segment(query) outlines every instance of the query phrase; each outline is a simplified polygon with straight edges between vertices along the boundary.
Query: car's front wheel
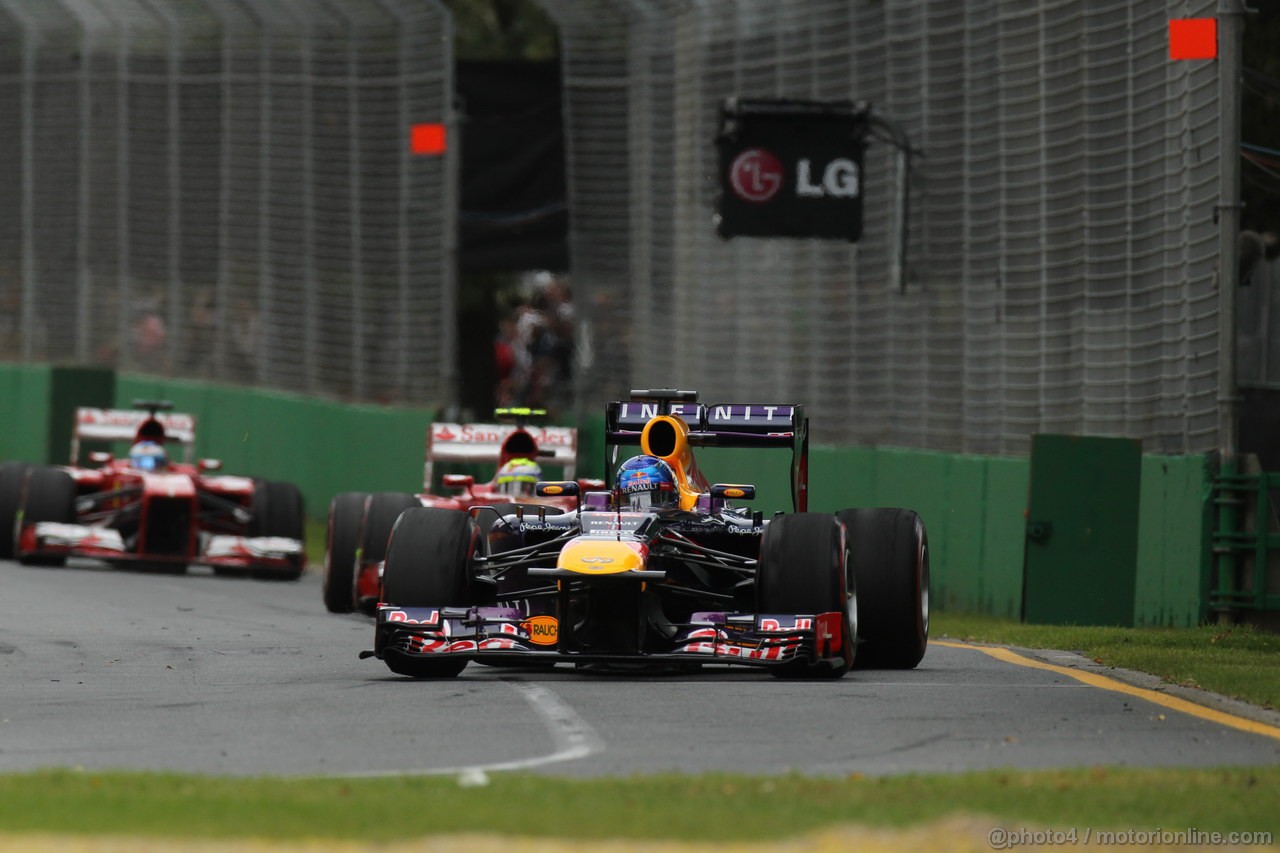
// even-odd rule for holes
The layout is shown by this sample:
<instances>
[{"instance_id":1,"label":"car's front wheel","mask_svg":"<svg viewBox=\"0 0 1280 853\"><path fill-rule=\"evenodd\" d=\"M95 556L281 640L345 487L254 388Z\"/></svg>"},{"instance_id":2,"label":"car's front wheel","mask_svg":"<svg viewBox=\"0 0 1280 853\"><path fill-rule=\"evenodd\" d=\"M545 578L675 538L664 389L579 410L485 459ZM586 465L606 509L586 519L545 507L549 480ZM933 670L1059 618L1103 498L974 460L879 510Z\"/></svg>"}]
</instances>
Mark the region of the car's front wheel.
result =
<instances>
[{"instance_id":1,"label":"car's front wheel","mask_svg":"<svg viewBox=\"0 0 1280 853\"><path fill-rule=\"evenodd\" d=\"M466 606L472 603L470 572L472 559L479 546L479 534L474 520L465 511L418 507L404 510L396 521L388 543L383 575L383 599L388 604L400 607L433 607ZM393 673L420 678L447 678L457 676L466 666L466 659L447 658L435 659L429 656L413 655L387 650L384 660Z\"/></svg>"},{"instance_id":2,"label":"car's front wheel","mask_svg":"<svg viewBox=\"0 0 1280 853\"><path fill-rule=\"evenodd\" d=\"M0 559L13 559L16 536L15 530L16 518L21 501L23 484L27 471L31 468L31 464L15 461L11 461L0 464Z\"/></svg>"},{"instance_id":3,"label":"car's front wheel","mask_svg":"<svg viewBox=\"0 0 1280 853\"><path fill-rule=\"evenodd\" d=\"M37 466L30 469L26 479L22 504L22 524L32 524L43 522L73 523L76 518L75 504L76 492L75 480L66 472L54 467ZM24 565L41 565L58 566L65 565L66 556L29 556L18 558Z\"/></svg>"},{"instance_id":4,"label":"car's front wheel","mask_svg":"<svg viewBox=\"0 0 1280 853\"><path fill-rule=\"evenodd\" d=\"M331 500L327 523L326 545L323 569L322 588L323 600L328 611L334 613L351 613L355 607L353 595L356 555L361 520L368 495L362 492L339 493Z\"/></svg>"},{"instance_id":5,"label":"car's front wheel","mask_svg":"<svg viewBox=\"0 0 1280 853\"><path fill-rule=\"evenodd\" d=\"M421 503L417 497L405 493L381 492L370 495L360 524L358 557L355 568L355 575L352 580L351 595L355 607L370 615L376 610L376 595L360 596L359 577L362 567L385 560L390 534L400 514L407 509L421 507ZM376 594L376 587L371 578L369 584Z\"/></svg>"},{"instance_id":6,"label":"car's front wheel","mask_svg":"<svg viewBox=\"0 0 1280 853\"><path fill-rule=\"evenodd\" d=\"M256 537L280 537L305 542L305 513L303 496L296 485L286 482L258 480L255 484L255 489L251 510L250 535ZM267 570L258 572L257 576L264 579L299 580L305 568L305 558L300 554L285 571Z\"/></svg>"},{"instance_id":7,"label":"car's front wheel","mask_svg":"<svg viewBox=\"0 0 1280 853\"><path fill-rule=\"evenodd\" d=\"M841 677L848 671L854 659L858 606L856 587L848 568L849 558L844 527L832 515L823 513L798 513L779 517L770 522L763 535L756 584L757 612L764 614L817 614L835 612L843 615L840 654L834 658L811 663L799 661L771 668L770 672L779 677Z\"/></svg>"}]
</instances>

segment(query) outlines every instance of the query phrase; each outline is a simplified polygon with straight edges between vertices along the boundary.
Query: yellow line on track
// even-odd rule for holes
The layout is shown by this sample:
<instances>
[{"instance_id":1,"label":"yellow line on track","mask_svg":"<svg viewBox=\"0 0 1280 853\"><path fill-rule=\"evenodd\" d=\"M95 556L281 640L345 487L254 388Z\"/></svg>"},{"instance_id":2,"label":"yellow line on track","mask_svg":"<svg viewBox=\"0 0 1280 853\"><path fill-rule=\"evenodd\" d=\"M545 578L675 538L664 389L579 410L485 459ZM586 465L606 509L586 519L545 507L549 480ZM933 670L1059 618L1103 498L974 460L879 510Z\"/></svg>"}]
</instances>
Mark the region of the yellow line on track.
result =
<instances>
[{"instance_id":1,"label":"yellow line on track","mask_svg":"<svg viewBox=\"0 0 1280 853\"><path fill-rule=\"evenodd\" d=\"M1052 664L1026 657L1007 648L975 645L950 641L930 640L931 644L954 648L976 650L1002 661L1021 666L1044 670L1070 677L1093 687L1137 697L1164 707L1246 732L1280 740L1280 728L1203 706L1189 701L1152 690L1134 686L1102 675Z\"/></svg>"}]
</instances>

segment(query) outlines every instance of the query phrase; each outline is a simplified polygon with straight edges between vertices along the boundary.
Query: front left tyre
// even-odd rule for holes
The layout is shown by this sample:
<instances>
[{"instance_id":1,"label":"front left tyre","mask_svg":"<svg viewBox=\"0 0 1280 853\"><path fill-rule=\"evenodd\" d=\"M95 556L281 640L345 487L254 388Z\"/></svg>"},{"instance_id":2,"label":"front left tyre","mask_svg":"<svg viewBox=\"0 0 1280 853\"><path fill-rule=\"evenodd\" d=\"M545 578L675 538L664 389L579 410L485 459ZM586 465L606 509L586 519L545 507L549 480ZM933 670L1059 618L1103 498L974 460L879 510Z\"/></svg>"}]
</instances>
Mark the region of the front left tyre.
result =
<instances>
[{"instance_id":1,"label":"front left tyre","mask_svg":"<svg viewBox=\"0 0 1280 853\"><path fill-rule=\"evenodd\" d=\"M327 611L334 613L350 613L356 608L353 594L360 527L368 494L361 492L338 493L331 501L327 522L327 529L322 581L322 595Z\"/></svg>"},{"instance_id":2,"label":"front left tyre","mask_svg":"<svg viewBox=\"0 0 1280 853\"><path fill-rule=\"evenodd\" d=\"M764 614L794 614L814 615L833 612L843 614L840 651L836 657L811 663L800 660L772 667L768 670L777 677L840 678L853 664L857 629L858 602L855 583L849 568L849 557L844 526L833 515L822 513L798 513L776 517L764 531L756 580L757 612Z\"/></svg>"},{"instance_id":3,"label":"front left tyre","mask_svg":"<svg viewBox=\"0 0 1280 853\"><path fill-rule=\"evenodd\" d=\"M383 562L386 557L388 541L392 530L401 513L410 508L421 507L421 503L417 497L406 493L380 492L369 496L360 524L356 562L350 593L354 608L372 616L377 607L376 585L372 579L365 582L366 594L362 596L359 588L361 567ZM371 597L368 592L376 593Z\"/></svg>"},{"instance_id":4,"label":"front left tyre","mask_svg":"<svg viewBox=\"0 0 1280 853\"><path fill-rule=\"evenodd\" d=\"M445 607L470 605L474 597L470 577L472 559L479 551L479 530L467 511L417 507L404 510L398 517L389 539L383 573L383 598L386 603L399 607ZM455 678L466 666L467 660L447 658L434 659L428 655L412 655L388 648L384 653L384 661L393 673L418 678Z\"/></svg>"},{"instance_id":5,"label":"front left tyre","mask_svg":"<svg viewBox=\"0 0 1280 853\"><path fill-rule=\"evenodd\" d=\"M76 487L74 479L66 472L57 468L40 466L31 468L26 477L21 508L23 525L45 522L74 523L76 517L75 507ZM25 565L63 566L66 562L66 556L46 556L32 555L19 557L19 562Z\"/></svg>"},{"instance_id":6,"label":"front left tyre","mask_svg":"<svg viewBox=\"0 0 1280 853\"><path fill-rule=\"evenodd\" d=\"M297 486L287 482L256 480L251 510L252 516L249 526L249 536L254 537L278 537L297 540L305 543L305 511L303 497ZM305 566L305 557L299 554L287 570L260 570L255 576L265 579L296 581L302 576Z\"/></svg>"},{"instance_id":7,"label":"front left tyre","mask_svg":"<svg viewBox=\"0 0 1280 853\"><path fill-rule=\"evenodd\" d=\"M22 496L22 488L27 472L32 466L28 463L10 461L0 464L0 559L13 559L15 551L16 533L15 529L17 513L20 507Z\"/></svg>"}]
</instances>

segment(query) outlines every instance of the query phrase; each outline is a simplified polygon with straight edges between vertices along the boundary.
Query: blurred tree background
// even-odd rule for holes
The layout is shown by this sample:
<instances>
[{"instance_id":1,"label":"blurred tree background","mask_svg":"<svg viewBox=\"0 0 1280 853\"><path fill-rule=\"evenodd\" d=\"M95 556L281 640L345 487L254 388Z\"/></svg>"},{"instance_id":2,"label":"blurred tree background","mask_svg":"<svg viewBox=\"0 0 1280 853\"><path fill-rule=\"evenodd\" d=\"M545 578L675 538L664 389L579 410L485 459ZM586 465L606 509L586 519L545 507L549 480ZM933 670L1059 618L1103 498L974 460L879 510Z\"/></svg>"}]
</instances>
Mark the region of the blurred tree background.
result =
<instances>
[{"instance_id":1,"label":"blurred tree background","mask_svg":"<svg viewBox=\"0 0 1280 853\"><path fill-rule=\"evenodd\" d=\"M547 14L531 0L442 0L453 15L455 23L455 50L458 60L547 60L558 58L557 28Z\"/></svg>"}]
</instances>

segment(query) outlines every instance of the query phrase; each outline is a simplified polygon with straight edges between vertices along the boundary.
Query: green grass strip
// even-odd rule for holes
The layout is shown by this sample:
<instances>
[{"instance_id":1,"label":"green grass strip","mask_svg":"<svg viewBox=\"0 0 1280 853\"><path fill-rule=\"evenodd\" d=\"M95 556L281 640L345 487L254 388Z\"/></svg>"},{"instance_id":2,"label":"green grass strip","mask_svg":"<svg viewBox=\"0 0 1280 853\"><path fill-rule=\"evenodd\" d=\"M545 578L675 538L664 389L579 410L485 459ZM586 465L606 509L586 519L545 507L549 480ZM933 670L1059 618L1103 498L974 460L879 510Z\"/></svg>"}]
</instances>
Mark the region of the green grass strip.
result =
<instances>
[{"instance_id":1,"label":"green grass strip","mask_svg":"<svg viewBox=\"0 0 1280 853\"><path fill-rule=\"evenodd\" d=\"M1275 809L1280 767L1250 769L1172 770L1098 768L1040 772L992 771L968 774L831 779L721 775L695 776L665 775L624 779L578 780L519 774L493 776L484 787L463 787L453 778L429 777L353 781L207 778L176 775L52 771L0 776L0 832L199 838L348 839L374 842L462 832L592 840L615 838L702 841L758 841L790 837L841 823L902 827L955 815L977 815L1052 827L1199 829L1209 831L1270 831L1280 838L1280 811Z\"/></svg>"},{"instance_id":2,"label":"green grass strip","mask_svg":"<svg viewBox=\"0 0 1280 853\"><path fill-rule=\"evenodd\" d=\"M1171 683L1205 689L1273 709L1280 706L1280 635L1260 631L1248 626L1203 626L1195 628L1136 628L1026 625L994 617L940 612L931 615L931 636L1032 648L1074 651L1105 665L1151 673Z\"/></svg>"}]
</instances>

